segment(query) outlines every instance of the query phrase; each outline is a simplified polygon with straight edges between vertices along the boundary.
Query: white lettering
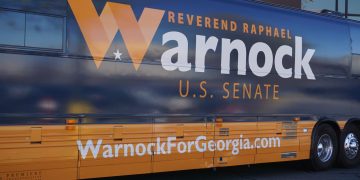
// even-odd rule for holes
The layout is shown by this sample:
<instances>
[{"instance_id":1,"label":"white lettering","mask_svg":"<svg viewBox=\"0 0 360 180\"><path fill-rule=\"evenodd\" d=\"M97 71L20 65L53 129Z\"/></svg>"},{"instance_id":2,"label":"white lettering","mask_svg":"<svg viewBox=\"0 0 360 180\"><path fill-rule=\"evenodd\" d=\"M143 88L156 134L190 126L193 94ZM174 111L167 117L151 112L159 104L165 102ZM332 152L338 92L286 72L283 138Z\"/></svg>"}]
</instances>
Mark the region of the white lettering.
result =
<instances>
[{"instance_id":1,"label":"white lettering","mask_svg":"<svg viewBox=\"0 0 360 180\"><path fill-rule=\"evenodd\" d=\"M302 73L302 69L303 69L308 79L315 80L315 77L313 73L309 64L309 63L315 52L315 50L313 49L308 49L305 54L303 58L302 56L303 48L302 37L295 36L295 78L297 79L301 79Z\"/></svg>"},{"instance_id":2,"label":"white lettering","mask_svg":"<svg viewBox=\"0 0 360 180\"><path fill-rule=\"evenodd\" d=\"M85 146L85 149L83 146L80 140L77 140L78 149L80 150L81 155L83 159L85 159L89 150L90 149L93 155L94 159L96 159L101 145L102 144L102 140L101 139L97 141L97 143L96 147L94 147L93 142L92 140L88 140Z\"/></svg>"},{"instance_id":3,"label":"white lettering","mask_svg":"<svg viewBox=\"0 0 360 180\"><path fill-rule=\"evenodd\" d=\"M238 55L238 75L246 75L246 62L247 56L246 47L243 41L239 40L235 40L231 42L230 43L230 39L223 38L222 40L222 44L221 63L221 74L230 74L230 61L231 57L230 56L232 51L235 50L237 51Z\"/></svg>"},{"instance_id":4,"label":"white lettering","mask_svg":"<svg viewBox=\"0 0 360 180\"><path fill-rule=\"evenodd\" d=\"M217 46L218 40L219 39L213 36L211 36L207 41L205 37L206 36L197 35L196 38L196 54L195 61L195 72L205 72L205 58L208 51L208 50L212 50L215 51Z\"/></svg>"},{"instance_id":5,"label":"white lettering","mask_svg":"<svg viewBox=\"0 0 360 180\"><path fill-rule=\"evenodd\" d=\"M174 32L169 32L164 34L163 37L163 45L170 41L176 41L178 45L177 47L170 49L166 51L162 54L161 59L162 66L165 70L169 71L173 71L177 69L179 69L179 71L184 72L191 70L191 63L188 62L188 41L185 35L179 32L178 32L172 31ZM176 63L172 63L172 57L177 54L177 59Z\"/></svg>"},{"instance_id":6,"label":"white lettering","mask_svg":"<svg viewBox=\"0 0 360 180\"><path fill-rule=\"evenodd\" d=\"M197 138L195 142L195 146L197 151L200 152L205 152L206 150L206 146L203 142L202 145L202 147L200 147L199 142L202 140L206 140L206 136L201 136L197 137Z\"/></svg>"},{"instance_id":7,"label":"white lettering","mask_svg":"<svg viewBox=\"0 0 360 180\"><path fill-rule=\"evenodd\" d=\"M295 57L294 66L292 67L285 68L283 60L286 56L293 57L293 48L287 45L283 45L278 48L275 53L275 58L273 52L269 45L263 42L257 42L250 47L248 58L247 55L247 48L244 42L238 39L232 40L225 38L221 38L221 74L230 74L231 66L231 53L235 50L237 53L237 75L247 75L247 59L248 61L249 67L253 74L259 77L264 77L270 74L274 64L277 74L282 78L289 78L293 76L296 79L301 79L303 69L307 79L315 80L315 76L310 66L310 62L315 53L315 49L307 49L305 54L303 57L303 44L302 37L296 36L295 39ZM191 70L192 65L189 61L189 46L187 37L182 33L174 31L164 33L162 46L171 41L177 42L177 46L167 50L162 54L161 59L162 66L165 70L170 71L178 70L181 72L186 72ZM211 36L207 39L202 35L196 35L195 56L195 72L206 72L206 56L210 50L214 52L216 51L219 39L215 36ZM259 55L263 55L263 65L259 65Z\"/></svg>"},{"instance_id":8,"label":"white lettering","mask_svg":"<svg viewBox=\"0 0 360 180\"><path fill-rule=\"evenodd\" d=\"M177 142L175 137L168 137L166 142L161 142L159 136L156 143L151 143L147 144L142 143L132 144L116 144L112 145L108 144L102 145L102 139L98 140L95 147L92 140L88 140L85 146L83 145L81 141L77 141L79 151L83 159L86 159L88 153L91 151L95 160L98 156L99 151L101 147L103 151L102 158L106 159L107 158L119 157L119 152L122 148L124 152L124 157L133 156L137 156L141 157L145 155L153 155L154 150L155 154L169 154L173 153L172 149L176 151L180 154L186 153L187 152L191 154L192 146L194 146L194 151L202 153L208 151L212 152L217 151L231 151L233 155L238 155L242 149L265 148L273 148L280 147L280 138L276 137L264 138L255 138L252 145L249 138L242 138L242 134L239 139L213 140L207 141L207 136L198 136L194 141L190 141L186 142L182 141ZM242 141L245 141L244 145ZM157 150L154 149L156 146Z\"/></svg>"},{"instance_id":9,"label":"white lettering","mask_svg":"<svg viewBox=\"0 0 360 180\"><path fill-rule=\"evenodd\" d=\"M106 158L112 158L113 156L112 151L112 147L109 145L104 145L103 148L104 152L103 153L103 157Z\"/></svg>"},{"instance_id":10,"label":"white lettering","mask_svg":"<svg viewBox=\"0 0 360 180\"><path fill-rule=\"evenodd\" d=\"M168 150L168 154L171 154L171 151L172 147L176 147L177 146L173 143L171 142L176 140L176 137L168 137L167 140L168 140L167 143Z\"/></svg>"},{"instance_id":11,"label":"white lettering","mask_svg":"<svg viewBox=\"0 0 360 180\"><path fill-rule=\"evenodd\" d=\"M270 47L266 44L261 42L256 42L251 48L249 54L249 64L250 68L252 71L256 76L261 77L267 76L270 72L272 68L273 64L273 55ZM265 62L263 66L264 67L260 67L258 63L258 56L261 51L265 56L264 61Z\"/></svg>"},{"instance_id":12,"label":"white lettering","mask_svg":"<svg viewBox=\"0 0 360 180\"><path fill-rule=\"evenodd\" d=\"M286 55L291 57L292 55L292 47L284 45L282 46L280 46L277 51L275 57L275 68L280 77L284 78L288 78L292 77L292 68L285 69L283 65L283 59Z\"/></svg>"},{"instance_id":13,"label":"white lettering","mask_svg":"<svg viewBox=\"0 0 360 180\"><path fill-rule=\"evenodd\" d=\"M142 156L146 154L146 146L143 144L141 143L136 145L136 150L135 148L136 152L136 153L138 156Z\"/></svg>"}]
</instances>

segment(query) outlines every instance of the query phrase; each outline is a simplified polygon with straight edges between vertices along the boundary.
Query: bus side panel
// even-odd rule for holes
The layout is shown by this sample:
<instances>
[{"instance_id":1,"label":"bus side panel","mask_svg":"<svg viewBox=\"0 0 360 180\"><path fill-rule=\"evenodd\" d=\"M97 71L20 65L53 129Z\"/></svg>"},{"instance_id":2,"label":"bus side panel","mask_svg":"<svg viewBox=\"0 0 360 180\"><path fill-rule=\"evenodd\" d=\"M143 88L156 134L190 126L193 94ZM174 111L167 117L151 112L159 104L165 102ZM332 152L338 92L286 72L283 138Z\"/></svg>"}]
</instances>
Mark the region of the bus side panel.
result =
<instances>
[{"instance_id":1,"label":"bus side panel","mask_svg":"<svg viewBox=\"0 0 360 180\"><path fill-rule=\"evenodd\" d=\"M261 140L258 141L259 148L257 148L257 154L255 159L255 163L280 162L285 161L300 160L309 158L310 146L311 144L312 130L317 121L311 120L301 121L297 122L289 121L281 121L285 119L279 117L278 121L262 122L258 122L258 134L259 138L267 139L265 141ZM278 143L273 139L277 137L280 141L280 146L274 147ZM271 147L268 148L264 148L263 145L267 145Z\"/></svg>"},{"instance_id":2,"label":"bus side panel","mask_svg":"<svg viewBox=\"0 0 360 180\"><path fill-rule=\"evenodd\" d=\"M202 136L207 138L205 140L211 140L214 138L213 134L213 130L212 123L206 123L203 117L194 117L192 118L165 118L167 119L160 118L155 120L154 131L154 142L158 142L158 137L161 143L167 142L169 137L176 138L176 140L172 142L177 144L177 147L168 148L166 144L166 150L165 154L161 149L157 148L154 153L153 172L159 172L180 170L191 169L195 169L208 168L213 167L213 157L211 153L205 152L199 152L194 144L189 146L188 142L195 142L197 138ZM179 145L181 142L186 143L181 145L181 149ZM203 139L200 143L206 142ZM184 149L186 150L184 153Z\"/></svg>"},{"instance_id":3,"label":"bus side panel","mask_svg":"<svg viewBox=\"0 0 360 180\"><path fill-rule=\"evenodd\" d=\"M80 158L79 177L82 178L86 178L103 177L150 173L152 172L152 168L151 164L152 158L152 154L145 153L144 155L140 156L135 152L136 145L140 143L147 145L152 142L153 124L101 124L103 125L95 124L85 124L80 126L80 139L84 147L89 140L92 140L95 147L101 139L102 142L99 147L99 150L96 157L94 157L94 153L90 152L85 155L80 154L79 160ZM119 148L116 153L116 145L120 145L121 144L123 148ZM125 149L125 144L127 145Z\"/></svg>"},{"instance_id":4,"label":"bus side panel","mask_svg":"<svg viewBox=\"0 0 360 180\"><path fill-rule=\"evenodd\" d=\"M247 122L229 122L229 120L240 119L244 119L244 117L234 117L225 119L223 123L216 123L215 128L215 141L223 140L225 144L229 141L229 148L222 150L222 144L218 145L219 150L215 152L214 161L216 167L261 163L286 161L308 159L310 150L312 130L316 122L317 121L311 120L302 121L298 122L288 121L289 118L273 117L265 119L269 119L272 121L261 121L257 122L254 120ZM240 141L239 150L239 154L233 149L234 145L231 141L237 140L236 139ZM261 116L259 120L264 120Z\"/></svg>"},{"instance_id":5,"label":"bus side panel","mask_svg":"<svg viewBox=\"0 0 360 180\"><path fill-rule=\"evenodd\" d=\"M256 153L256 149L254 148L247 149L243 147L244 145L243 139L249 139L252 143L257 136L257 119L252 117L228 117L222 118L224 122L215 122L215 141L220 143L216 143L216 148L219 150L215 152L214 159L216 167L229 166L248 164L253 164L255 157ZM233 141L235 140L240 140L239 145L235 144L229 141ZM225 143L225 147L223 147L224 144L221 143L223 140ZM238 147L239 151L233 150Z\"/></svg>"},{"instance_id":6,"label":"bus side panel","mask_svg":"<svg viewBox=\"0 0 360 180\"><path fill-rule=\"evenodd\" d=\"M0 126L0 178L5 179L14 177L19 178L58 179L77 179L77 170L78 156L76 144L74 143L77 139L78 133L78 127L75 125L68 126L64 125L50 125L46 126L42 125L43 126Z\"/></svg>"}]
</instances>

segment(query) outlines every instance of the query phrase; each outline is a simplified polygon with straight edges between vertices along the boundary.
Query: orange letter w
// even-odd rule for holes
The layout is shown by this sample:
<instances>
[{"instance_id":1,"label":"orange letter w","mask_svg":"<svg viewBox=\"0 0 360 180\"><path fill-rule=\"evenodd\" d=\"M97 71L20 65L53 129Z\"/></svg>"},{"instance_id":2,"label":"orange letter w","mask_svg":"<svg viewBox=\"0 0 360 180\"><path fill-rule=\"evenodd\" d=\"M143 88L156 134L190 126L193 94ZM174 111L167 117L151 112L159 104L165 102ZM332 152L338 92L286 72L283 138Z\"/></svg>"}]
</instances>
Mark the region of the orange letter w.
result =
<instances>
[{"instance_id":1,"label":"orange letter w","mask_svg":"<svg viewBox=\"0 0 360 180\"><path fill-rule=\"evenodd\" d=\"M138 70L143 59L163 17L165 11L161 10L148 8L145 7L138 22L130 5L110 2L107 2L100 16L98 14L91 0L68 0L70 6L79 25L81 31L88 46L90 52L93 58L97 68L99 68L116 34L119 29L126 47L135 69Z\"/></svg>"}]
</instances>

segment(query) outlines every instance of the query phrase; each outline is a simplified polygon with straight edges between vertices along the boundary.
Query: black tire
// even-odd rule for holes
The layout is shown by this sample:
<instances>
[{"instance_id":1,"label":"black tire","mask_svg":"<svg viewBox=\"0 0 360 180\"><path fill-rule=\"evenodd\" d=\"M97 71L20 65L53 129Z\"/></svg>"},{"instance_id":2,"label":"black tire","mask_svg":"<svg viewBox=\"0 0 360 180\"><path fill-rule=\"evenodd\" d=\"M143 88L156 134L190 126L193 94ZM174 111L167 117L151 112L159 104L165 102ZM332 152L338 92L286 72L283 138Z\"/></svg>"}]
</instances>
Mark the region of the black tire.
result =
<instances>
[{"instance_id":1,"label":"black tire","mask_svg":"<svg viewBox=\"0 0 360 180\"><path fill-rule=\"evenodd\" d=\"M343 167L348 168L352 167L360 163L360 153L358 149L356 156L350 158L346 156L345 147L345 141L346 137L352 133L357 140L359 142L356 144L359 144L360 140L360 133L359 128L351 124L349 125L347 125L341 134L340 141L338 160L339 165ZM359 150L359 147L358 148Z\"/></svg>"},{"instance_id":2,"label":"black tire","mask_svg":"<svg viewBox=\"0 0 360 180\"><path fill-rule=\"evenodd\" d=\"M311 148L310 153L310 165L313 170L317 171L324 170L328 169L332 167L336 161L336 159L338 152L338 140L337 135L334 129L328 124L320 124L315 130L314 134ZM318 153L318 147L320 138L324 136L330 137L332 144L333 149L331 154L328 158L327 160L323 161L319 158Z\"/></svg>"}]
</instances>

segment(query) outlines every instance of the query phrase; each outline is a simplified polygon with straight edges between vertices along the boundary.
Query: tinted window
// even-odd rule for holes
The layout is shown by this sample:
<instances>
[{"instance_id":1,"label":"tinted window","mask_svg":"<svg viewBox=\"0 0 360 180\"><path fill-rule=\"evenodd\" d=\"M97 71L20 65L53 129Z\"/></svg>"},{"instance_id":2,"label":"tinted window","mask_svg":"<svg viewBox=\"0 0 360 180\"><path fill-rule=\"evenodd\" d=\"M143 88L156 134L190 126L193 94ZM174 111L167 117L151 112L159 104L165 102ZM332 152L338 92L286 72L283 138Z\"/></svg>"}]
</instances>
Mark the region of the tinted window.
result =
<instances>
[{"instance_id":1,"label":"tinted window","mask_svg":"<svg viewBox=\"0 0 360 180\"><path fill-rule=\"evenodd\" d=\"M360 76L360 25L357 24L359 23L350 23L350 30L351 36L352 42L351 40L352 46L352 54L353 52L352 59L352 64L351 71L352 75L356 76Z\"/></svg>"},{"instance_id":2,"label":"tinted window","mask_svg":"<svg viewBox=\"0 0 360 180\"><path fill-rule=\"evenodd\" d=\"M315 12L319 12L319 13L324 9L335 11L335 5L336 1L334 0L302 0L302 9Z\"/></svg>"},{"instance_id":3,"label":"tinted window","mask_svg":"<svg viewBox=\"0 0 360 180\"><path fill-rule=\"evenodd\" d=\"M25 14L23 13L16 12L4 11L0 10L0 44L7 45L11 45L24 46L25 25Z\"/></svg>"},{"instance_id":4,"label":"tinted window","mask_svg":"<svg viewBox=\"0 0 360 180\"><path fill-rule=\"evenodd\" d=\"M352 53L356 54L360 54L360 25L357 23L350 23L350 29L352 48Z\"/></svg>"},{"instance_id":5,"label":"tinted window","mask_svg":"<svg viewBox=\"0 0 360 180\"><path fill-rule=\"evenodd\" d=\"M58 49L62 49L63 44L63 18L57 17L48 16L32 14L27 14L26 17L26 31L25 46L44 48Z\"/></svg>"},{"instance_id":6,"label":"tinted window","mask_svg":"<svg viewBox=\"0 0 360 180\"><path fill-rule=\"evenodd\" d=\"M17 10L30 12L41 13L56 15L66 15L66 9L67 1L65 0L0 0L0 7L6 8L9 9L15 9Z\"/></svg>"},{"instance_id":7,"label":"tinted window","mask_svg":"<svg viewBox=\"0 0 360 180\"><path fill-rule=\"evenodd\" d=\"M287 6L291 7L300 8L301 4L301 0L287 0L289 1L281 0L259 0L257 1L261 1L274 4L279 5Z\"/></svg>"},{"instance_id":8,"label":"tinted window","mask_svg":"<svg viewBox=\"0 0 360 180\"><path fill-rule=\"evenodd\" d=\"M348 13L350 14L348 18L351 19L355 20L360 21L360 1L358 0L349 0L348 11L349 11Z\"/></svg>"},{"instance_id":9,"label":"tinted window","mask_svg":"<svg viewBox=\"0 0 360 180\"><path fill-rule=\"evenodd\" d=\"M353 54L352 58L352 62L351 73L354 77L355 76L359 77L360 75L360 55Z\"/></svg>"},{"instance_id":10,"label":"tinted window","mask_svg":"<svg viewBox=\"0 0 360 180\"><path fill-rule=\"evenodd\" d=\"M360 21L360 17L358 16L349 16L348 18L353 20Z\"/></svg>"},{"instance_id":11,"label":"tinted window","mask_svg":"<svg viewBox=\"0 0 360 180\"><path fill-rule=\"evenodd\" d=\"M346 11L346 0L302 0L302 9L315 12L321 12L321 10L325 9L333 11L337 11L341 13L342 14L337 14L344 17L345 17ZM360 1L358 0L347 0L348 3L347 18L355 20L360 21ZM336 2L338 3L336 6Z\"/></svg>"},{"instance_id":12,"label":"tinted window","mask_svg":"<svg viewBox=\"0 0 360 180\"><path fill-rule=\"evenodd\" d=\"M349 13L354 14L360 14L360 1L358 0L349 0L348 4L349 3L348 9L349 7Z\"/></svg>"}]
</instances>

